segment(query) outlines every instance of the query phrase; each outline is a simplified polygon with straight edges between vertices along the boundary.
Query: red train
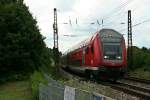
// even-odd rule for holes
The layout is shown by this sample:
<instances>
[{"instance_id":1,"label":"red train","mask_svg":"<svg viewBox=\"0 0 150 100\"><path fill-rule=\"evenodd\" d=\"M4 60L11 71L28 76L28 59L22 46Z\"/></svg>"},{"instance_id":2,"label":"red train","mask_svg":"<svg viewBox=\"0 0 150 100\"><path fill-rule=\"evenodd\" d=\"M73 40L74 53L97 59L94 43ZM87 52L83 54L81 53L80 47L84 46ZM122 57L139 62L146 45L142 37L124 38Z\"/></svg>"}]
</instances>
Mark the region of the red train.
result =
<instances>
[{"instance_id":1,"label":"red train","mask_svg":"<svg viewBox=\"0 0 150 100\"><path fill-rule=\"evenodd\" d=\"M96 77L100 78L116 80L123 77L125 73L126 59L126 50L125 41L123 35L116 31L112 29L101 29L101 30L95 33L94 35L87 39L83 41L69 50L68 52L63 55L63 63L65 63L65 67L66 67L75 72L82 73L90 77L91 78Z\"/></svg>"}]
</instances>

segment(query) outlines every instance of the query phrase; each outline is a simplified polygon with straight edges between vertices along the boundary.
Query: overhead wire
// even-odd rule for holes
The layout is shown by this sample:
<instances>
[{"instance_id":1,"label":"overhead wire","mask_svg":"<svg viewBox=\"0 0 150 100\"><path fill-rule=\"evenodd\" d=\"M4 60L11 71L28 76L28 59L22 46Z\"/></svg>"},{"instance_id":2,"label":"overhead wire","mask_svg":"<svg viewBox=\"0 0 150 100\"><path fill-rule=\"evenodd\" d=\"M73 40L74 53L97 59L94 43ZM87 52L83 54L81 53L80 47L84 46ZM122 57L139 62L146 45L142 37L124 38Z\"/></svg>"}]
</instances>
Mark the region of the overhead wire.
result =
<instances>
[{"instance_id":1,"label":"overhead wire","mask_svg":"<svg viewBox=\"0 0 150 100\"><path fill-rule=\"evenodd\" d=\"M103 19L105 19L105 20L111 17L123 8L135 0L127 0L127 1L123 3L119 6L112 10L109 14L105 15Z\"/></svg>"},{"instance_id":2,"label":"overhead wire","mask_svg":"<svg viewBox=\"0 0 150 100\"><path fill-rule=\"evenodd\" d=\"M134 0L127 0L127 1L125 1L124 3L121 3L122 4L114 9L109 13L109 15L107 14L107 16L106 17L103 17L103 19L108 20L109 19L115 18L113 16L116 16L119 15L120 16L120 15L122 16L127 13L127 11L123 13L118 11L121 11L122 8L126 7L128 5L133 2ZM87 24L95 25L97 23L97 25L99 25L100 26L102 23L100 23L98 19L95 19L95 21ZM113 21L102 25L108 26L107 25L113 25L115 23ZM71 19L69 18L69 22L68 23L63 23L63 24L70 24L72 26L72 22L71 22ZM138 23L134 25L132 27L134 27L140 25L141 23ZM77 20L77 17L75 21L76 24L78 24L78 20ZM132 12L135 11L137 8L132 11ZM76 36L71 36L71 37L76 37ZM146 22L144 21L144 23ZM118 25L120 24L118 23ZM140 7L137 7L140 8ZM143 22L142 23L143 23ZM120 23L121 24L121 23Z\"/></svg>"},{"instance_id":3,"label":"overhead wire","mask_svg":"<svg viewBox=\"0 0 150 100\"><path fill-rule=\"evenodd\" d=\"M132 24L132 28L136 27L147 22L150 22L150 19L146 19L148 20L145 20L141 22L137 23L133 25ZM127 29L125 28L126 29L121 29L120 32L125 31Z\"/></svg>"},{"instance_id":4,"label":"overhead wire","mask_svg":"<svg viewBox=\"0 0 150 100\"><path fill-rule=\"evenodd\" d=\"M104 26L112 26L112 25L116 24L115 27L116 25L119 25L119 22L116 23L116 19L114 19L115 21L111 20L112 18L114 18L114 17L111 17L114 16L114 15L117 16L117 15L120 15L120 18L123 18L121 16L123 16L124 14L127 14L128 11L124 12L123 14L121 11L120 13L116 13L116 14L114 14L110 17L108 19L112 21L105 24L104 24ZM140 7L137 7L132 9L132 13L138 10L137 9L139 9ZM122 22L120 22L120 25ZM141 6L140 4L139 6ZM124 21L123 23L125 23ZM121 14L121 15L120 14ZM106 20L107 20L107 19ZM118 19L117 19L118 20Z\"/></svg>"}]
</instances>

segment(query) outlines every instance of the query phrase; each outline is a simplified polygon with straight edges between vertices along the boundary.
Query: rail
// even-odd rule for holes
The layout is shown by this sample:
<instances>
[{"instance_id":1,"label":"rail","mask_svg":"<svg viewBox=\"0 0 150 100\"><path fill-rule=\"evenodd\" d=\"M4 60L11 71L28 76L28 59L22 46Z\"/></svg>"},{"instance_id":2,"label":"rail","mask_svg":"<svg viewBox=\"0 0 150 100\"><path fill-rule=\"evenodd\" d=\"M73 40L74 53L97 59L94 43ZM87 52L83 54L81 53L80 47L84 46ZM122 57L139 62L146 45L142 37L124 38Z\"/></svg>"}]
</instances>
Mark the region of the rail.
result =
<instances>
[{"instance_id":1,"label":"rail","mask_svg":"<svg viewBox=\"0 0 150 100\"><path fill-rule=\"evenodd\" d=\"M124 79L129 80L139 82L143 83L150 84L150 80L144 79L133 77L127 77Z\"/></svg>"},{"instance_id":2,"label":"rail","mask_svg":"<svg viewBox=\"0 0 150 100\"><path fill-rule=\"evenodd\" d=\"M145 88L140 87L129 84L118 82L116 83L118 84L110 84L111 87L122 91L126 93L128 93L136 96L142 98L146 100L150 100L150 90Z\"/></svg>"}]
</instances>

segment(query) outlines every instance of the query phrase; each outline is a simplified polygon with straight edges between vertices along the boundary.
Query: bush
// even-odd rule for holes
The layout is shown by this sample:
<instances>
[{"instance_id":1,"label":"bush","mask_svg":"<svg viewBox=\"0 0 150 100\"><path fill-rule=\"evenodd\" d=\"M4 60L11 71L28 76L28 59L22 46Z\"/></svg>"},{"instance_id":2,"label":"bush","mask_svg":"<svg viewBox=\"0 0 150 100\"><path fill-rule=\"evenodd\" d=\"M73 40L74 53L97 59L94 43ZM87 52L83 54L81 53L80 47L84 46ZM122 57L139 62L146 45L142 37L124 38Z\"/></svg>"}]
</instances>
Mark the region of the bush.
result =
<instances>
[{"instance_id":1,"label":"bush","mask_svg":"<svg viewBox=\"0 0 150 100\"><path fill-rule=\"evenodd\" d=\"M0 74L0 84L3 84L7 82L16 81L28 80L30 77L31 73L26 73L24 72L20 73L22 72L17 72L11 71L13 72L4 73Z\"/></svg>"}]
</instances>

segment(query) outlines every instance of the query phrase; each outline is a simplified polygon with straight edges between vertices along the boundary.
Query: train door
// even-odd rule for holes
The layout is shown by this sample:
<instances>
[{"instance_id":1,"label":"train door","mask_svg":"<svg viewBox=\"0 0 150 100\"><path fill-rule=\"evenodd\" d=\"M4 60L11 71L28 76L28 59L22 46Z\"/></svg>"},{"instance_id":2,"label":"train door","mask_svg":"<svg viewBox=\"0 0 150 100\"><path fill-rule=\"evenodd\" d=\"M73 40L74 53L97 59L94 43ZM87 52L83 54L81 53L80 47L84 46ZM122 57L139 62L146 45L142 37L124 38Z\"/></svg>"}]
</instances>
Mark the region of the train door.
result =
<instances>
[{"instance_id":1,"label":"train door","mask_svg":"<svg viewBox=\"0 0 150 100\"><path fill-rule=\"evenodd\" d=\"M85 65L85 49L83 49L82 52L82 65Z\"/></svg>"},{"instance_id":2,"label":"train door","mask_svg":"<svg viewBox=\"0 0 150 100\"><path fill-rule=\"evenodd\" d=\"M88 47L86 47L85 52L85 65L90 66L90 48Z\"/></svg>"},{"instance_id":3,"label":"train door","mask_svg":"<svg viewBox=\"0 0 150 100\"><path fill-rule=\"evenodd\" d=\"M94 45L92 43L90 50L91 48L90 52L91 51L90 59L91 57L90 61L90 65L93 66L94 64Z\"/></svg>"},{"instance_id":4,"label":"train door","mask_svg":"<svg viewBox=\"0 0 150 100\"><path fill-rule=\"evenodd\" d=\"M90 66L92 66L94 62L93 60L94 54L94 50L92 45L91 45L87 47L85 51L85 65Z\"/></svg>"}]
</instances>

